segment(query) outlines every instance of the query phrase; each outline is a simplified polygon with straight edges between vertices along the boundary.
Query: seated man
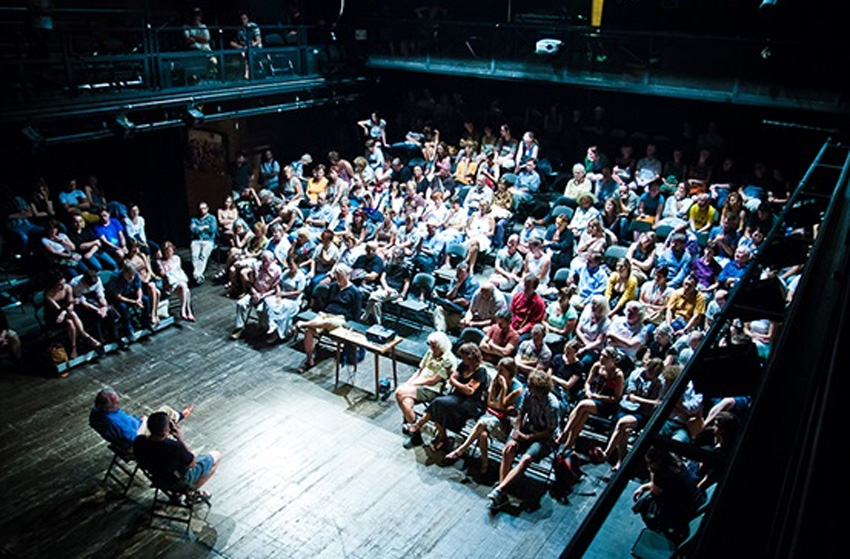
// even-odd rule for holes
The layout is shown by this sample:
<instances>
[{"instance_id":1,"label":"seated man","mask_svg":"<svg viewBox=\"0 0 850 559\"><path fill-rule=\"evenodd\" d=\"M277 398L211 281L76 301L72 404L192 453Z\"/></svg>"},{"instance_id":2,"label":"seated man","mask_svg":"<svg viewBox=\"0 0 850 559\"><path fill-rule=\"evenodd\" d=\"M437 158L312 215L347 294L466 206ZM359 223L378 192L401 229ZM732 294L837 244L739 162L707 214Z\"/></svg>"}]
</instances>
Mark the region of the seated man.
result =
<instances>
[{"instance_id":1,"label":"seated man","mask_svg":"<svg viewBox=\"0 0 850 559\"><path fill-rule=\"evenodd\" d=\"M484 360L495 367L503 358L512 356L516 350L519 344L519 334L511 327L511 314L509 310L503 309L496 313L493 323L487 330L484 339L480 342L479 346Z\"/></svg>"},{"instance_id":2,"label":"seated man","mask_svg":"<svg viewBox=\"0 0 850 559\"><path fill-rule=\"evenodd\" d=\"M574 278L577 288L576 295L573 296L570 302L576 309L581 310L590 302L591 298L597 295L604 295L607 286L609 274L607 269L603 264L603 255L598 252L592 252L587 255L585 264L580 266L577 271Z\"/></svg>"},{"instance_id":3,"label":"seated man","mask_svg":"<svg viewBox=\"0 0 850 559\"><path fill-rule=\"evenodd\" d=\"M682 287L674 291L668 299L667 308L666 323L675 334L685 334L700 326L706 310L705 296L696 289L697 279L692 275L688 275L685 279Z\"/></svg>"},{"instance_id":4,"label":"seated man","mask_svg":"<svg viewBox=\"0 0 850 559\"><path fill-rule=\"evenodd\" d=\"M543 299L536 291L539 284L539 278L532 273L528 273L523 278L523 288L515 293L510 304L510 309L512 316L511 327L521 336L528 337L533 326L542 322L545 316L545 303Z\"/></svg>"},{"instance_id":5,"label":"seated man","mask_svg":"<svg viewBox=\"0 0 850 559\"><path fill-rule=\"evenodd\" d=\"M524 265L524 259L518 249L519 243L519 235L513 234L508 237L506 246L500 249L497 253L495 261L495 273L487 280L492 283L500 290L506 292L511 292L521 280L521 275Z\"/></svg>"},{"instance_id":6,"label":"seated man","mask_svg":"<svg viewBox=\"0 0 850 559\"><path fill-rule=\"evenodd\" d=\"M133 444L134 454L140 466L151 475L152 481L156 486L168 489L182 482L197 490L206 483L215 472L221 457L220 452L214 451L197 456L188 450L176 423L163 412L155 412L148 418L147 425L150 435L138 435ZM199 500L209 501L209 493L197 491L192 495Z\"/></svg>"},{"instance_id":7,"label":"seated man","mask_svg":"<svg viewBox=\"0 0 850 559\"><path fill-rule=\"evenodd\" d=\"M550 375L544 371L536 370L529 375L527 389L523 397L516 424L502 454L499 483L487 496L490 501L491 510L506 505L507 499L503 492L520 477L533 462L541 460L549 454L553 447L555 431L559 423L559 405L556 398L552 392L553 382ZM513 468L514 458L521 456L519 463Z\"/></svg>"},{"instance_id":8,"label":"seated man","mask_svg":"<svg viewBox=\"0 0 850 559\"><path fill-rule=\"evenodd\" d=\"M72 289L76 312L80 316L89 332L94 332L96 338L102 342L106 341L104 334L108 334L110 339L116 340L118 338L116 312L107 302L104 286L96 270L89 270L84 274L71 279L69 283Z\"/></svg>"},{"instance_id":9,"label":"seated man","mask_svg":"<svg viewBox=\"0 0 850 559\"><path fill-rule=\"evenodd\" d=\"M625 316L618 316L613 318L607 331L607 343L618 350L621 356L620 366L628 371L637 363L636 358L638 350L646 345L648 329L644 324L643 320L645 311L642 303L635 301L629 301L625 307Z\"/></svg>"},{"instance_id":10,"label":"seated man","mask_svg":"<svg viewBox=\"0 0 850 559\"><path fill-rule=\"evenodd\" d=\"M550 365L552 357L552 352L544 342L546 330L543 324L535 324L531 330L531 337L521 342L518 348L516 357L517 371L517 377L521 382L525 383L529 377L530 373L536 369L547 370Z\"/></svg>"},{"instance_id":11,"label":"seated man","mask_svg":"<svg viewBox=\"0 0 850 559\"><path fill-rule=\"evenodd\" d=\"M479 288L478 281L471 275L468 263L461 262L456 269L456 276L452 281L446 293L437 300L438 305L434 311L434 325L436 330L444 332L448 329L454 330L459 325L462 315L470 306L473 297Z\"/></svg>"},{"instance_id":12,"label":"seated man","mask_svg":"<svg viewBox=\"0 0 850 559\"><path fill-rule=\"evenodd\" d=\"M692 260L691 254L686 249L686 244L687 238L684 234L678 233L674 233L669 237L667 242L668 246L657 259L656 266L665 268L668 272L668 283L671 288L679 288L690 271Z\"/></svg>"},{"instance_id":13,"label":"seated man","mask_svg":"<svg viewBox=\"0 0 850 559\"><path fill-rule=\"evenodd\" d=\"M89 417L89 424L104 440L125 450L129 450L137 436L147 434L147 416L134 416L120 409L120 399L118 393L110 388L104 388L97 393L94 404ZM192 413L193 407L191 405L178 412L167 406L160 407L158 411L163 412L174 422L182 421Z\"/></svg>"},{"instance_id":14,"label":"seated man","mask_svg":"<svg viewBox=\"0 0 850 559\"><path fill-rule=\"evenodd\" d=\"M308 321L300 321L294 326L298 329L304 331L304 348L306 355L305 361L297 372L303 373L315 366L315 352L316 338L322 333L343 326L346 321L355 320L361 313L362 297L360 291L350 282L351 269L343 264L337 264L330 273L334 283L330 283L329 295L325 307L316 317Z\"/></svg>"},{"instance_id":15,"label":"seated man","mask_svg":"<svg viewBox=\"0 0 850 559\"><path fill-rule=\"evenodd\" d=\"M266 250L262 253L258 262L254 265L249 284L248 292L237 301L236 308L236 327L231 335L231 339L235 340L239 339L244 329L251 308L257 308L261 316L267 316L265 308L265 302L268 297L280 294L279 284L282 272L272 252Z\"/></svg>"},{"instance_id":16,"label":"seated man","mask_svg":"<svg viewBox=\"0 0 850 559\"><path fill-rule=\"evenodd\" d=\"M106 287L109 302L118 314L119 335L130 338L134 333L131 314L135 313L139 315L142 327L146 329L151 328L151 302L149 297L143 293L140 277L134 264L125 261L119 271L114 272Z\"/></svg>"},{"instance_id":17,"label":"seated man","mask_svg":"<svg viewBox=\"0 0 850 559\"><path fill-rule=\"evenodd\" d=\"M471 328L483 330L489 327L493 322L498 312L508 309L504 294L499 291L489 282L484 282L473 296L469 307L466 312L460 320L459 325L462 328Z\"/></svg>"},{"instance_id":18,"label":"seated man","mask_svg":"<svg viewBox=\"0 0 850 559\"><path fill-rule=\"evenodd\" d=\"M751 251L745 247L740 246L735 250L733 260L729 261L723 268L717 278L719 285L727 290L731 290L741 279L748 268L751 258Z\"/></svg>"}]
</instances>

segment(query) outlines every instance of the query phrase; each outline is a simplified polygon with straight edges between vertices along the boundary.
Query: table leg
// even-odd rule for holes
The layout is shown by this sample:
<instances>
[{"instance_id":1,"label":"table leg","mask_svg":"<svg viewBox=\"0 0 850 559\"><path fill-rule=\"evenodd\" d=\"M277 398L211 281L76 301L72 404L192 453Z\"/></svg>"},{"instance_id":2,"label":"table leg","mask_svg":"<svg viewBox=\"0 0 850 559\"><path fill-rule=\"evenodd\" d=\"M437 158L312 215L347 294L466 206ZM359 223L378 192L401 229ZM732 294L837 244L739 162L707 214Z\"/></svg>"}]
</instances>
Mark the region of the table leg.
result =
<instances>
[{"instance_id":1,"label":"table leg","mask_svg":"<svg viewBox=\"0 0 850 559\"><path fill-rule=\"evenodd\" d=\"M375 358L375 399L379 401L379 361L380 355L377 351L374 352Z\"/></svg>"},{"instance_id":2,"label":"table leg","mask_svg":"<svg viewBox=\"0 0 850 559\"><path fill-rule=\"evenodd\" d=\"M393 374L394 389L398 389L397 368L396 350L394 345L391 351L392 368Z\"/></svg>"},{"instance_id":3,"label":"table leg","mask_svg":"<svg viewBox=\"0 0 850 559\"><path fill-rule=\"evenodd\" d=\"M336 340L335 371L335 390L338 386L340 366L341 348L341 344L339 340Z\"/></svg>"}]
</instances>

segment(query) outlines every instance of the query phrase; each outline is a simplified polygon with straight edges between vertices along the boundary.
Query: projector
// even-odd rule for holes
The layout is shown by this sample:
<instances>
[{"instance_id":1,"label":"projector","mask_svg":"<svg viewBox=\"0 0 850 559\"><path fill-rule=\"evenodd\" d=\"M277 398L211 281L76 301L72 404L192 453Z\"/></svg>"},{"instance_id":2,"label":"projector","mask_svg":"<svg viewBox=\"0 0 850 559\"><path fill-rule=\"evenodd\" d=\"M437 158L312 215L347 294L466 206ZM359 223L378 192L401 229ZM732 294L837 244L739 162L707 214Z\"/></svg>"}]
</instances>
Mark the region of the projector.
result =
<instances>
[{"instance_id":1,"label":"projector","mask_svg":"<svg viewBox=\"0 0 850 559\"><path fill-rule=\"evenodd\" d=\"M555 39L542 39L536 42L536 48L535 52L539 55L549 55L556 54L559 50L562 44L562 41Z\"/></svg>"}]
</instances>

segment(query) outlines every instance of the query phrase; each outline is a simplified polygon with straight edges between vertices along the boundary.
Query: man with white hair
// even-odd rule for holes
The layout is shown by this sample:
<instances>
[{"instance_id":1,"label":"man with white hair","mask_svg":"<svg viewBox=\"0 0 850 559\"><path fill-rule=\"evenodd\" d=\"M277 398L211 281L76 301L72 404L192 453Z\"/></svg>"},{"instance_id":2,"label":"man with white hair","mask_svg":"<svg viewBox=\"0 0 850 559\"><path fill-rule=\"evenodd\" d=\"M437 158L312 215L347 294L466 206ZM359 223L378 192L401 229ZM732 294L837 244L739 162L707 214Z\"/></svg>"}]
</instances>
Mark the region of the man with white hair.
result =
<instances>
[{"instance_id":1,"label":"man with white hair","mask_svg":"<svg viewBox=\"0 0 850 559\"><path fill-rule=\"evenodd\" d=\"M249 283L248 292L237 301L236 308L236 327L231 335L231 339L235 340L239 339L244 329L251 308L257 308L261 316L267 316L264 307L267 298L279 294L279 284L282 271L276 260L275 256L271 251L265 250L261 254L259 260L254 266Z\"/></svg>"},{"instance_id":2,"label":"man with white hair","mask_svg":"<svg viewBox=\"0 0 850 559\"><path fill-rule=\"evenodd\" d=\"M731 289L740 281L749 265L751 258L751 253L749 249L740 245L735 251L733 259L726 264L718 276L718 280L719 285L727 289Z\"/></svg>"},{"instance_id":3,"label":"man with white hair","mask_svg":"<svg viewBox=\"0 0 850 559\"><path fill-rule=\"evenodd\" d=\"M120 408L120 398L118 392L111 388L104 388L97 393L94 404L89 417L89 425L106 441L123 449L130 449L136 436L147 434L147 416L143 415L138 416L129 414ZM179 412L167 406L161 406L158 411L163 412L176 423L183 420L191 414L194 408L191 404Z\"/></svg>"},{"instance_id":4,"label":"man with white hair","mask_svg":"<svg viewBox=\"0 0 850 559\"><path fill-rule=\"evenodd\" d=\"M507 303L503 294L495 288L493 284L489 282L484 282L473 296L468 309L459 322L460 328L472 328L485 329L491 325L498 312L507 309Z\"/></svg>"},{"instance_id":5,"label":"man with white hair","mask_svg":"<svg viewBox=\"0 0 850 559\"><path fill-rule=\"evenodd\" d=\"M625 306L625 316L617 316L612 320L607 332L607 344L617 349L621 356L629 359L630 365L634 365L637 351L646 344L648 328L643 324L644 312L644 305L637 301L629 301Z\"/></svg>"}]
</instances>

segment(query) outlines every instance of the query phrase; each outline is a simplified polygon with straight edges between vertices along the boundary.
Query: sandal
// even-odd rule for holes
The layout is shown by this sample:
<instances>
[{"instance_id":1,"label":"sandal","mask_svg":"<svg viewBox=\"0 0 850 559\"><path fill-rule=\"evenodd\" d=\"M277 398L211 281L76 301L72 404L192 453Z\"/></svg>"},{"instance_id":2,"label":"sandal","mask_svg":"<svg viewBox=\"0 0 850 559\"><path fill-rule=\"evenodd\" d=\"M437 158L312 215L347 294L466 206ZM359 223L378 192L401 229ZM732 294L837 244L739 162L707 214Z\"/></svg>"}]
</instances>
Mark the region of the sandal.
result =
<instances>
[{"instance_id":1,"label":"sandal","mask_svg":"<svg viewBox=\"0 0 850 559\"><path fill-rule=\"evenodd\" d=\"M445 459L448 461L456 460L460 459L463 455L465 453L459 453L457 449L455 449L445 455Z\"/></svg>"},{"instance_id":2,"label":"sandal","mask_svg":"<svg viewBox=\"0 0 850 559\"><path fill-rule=\"evenodd\" d=\"M180 412L180 421L185 420L192 413L194 409L194 405L189 405Z\"/></svg>"},{"instance_id":3,"label":"sandal","mask_svg":"<svg viewBox=\"0 0 850 559\"><path fill-rule=\"evenodd\" d=\"M315 362L310 362L309 360L305 360L305 361L297 370L298 374L303 374L305 373L314 367L315 367Z\"/></svg>"},{"instance_id":4,"label":"sandal","mask_svg":"<svg viewBox=\"0 0 850 559\"><path fill-rule=\"evenodd\" d=\"M197 490L186 497L194 504L206 503L208 505L212 504L210 502L211 494L205 491Z\"/></svg>"},{"instance_id":5,"label":"sandal","mask_svg":"<svg viewBox=\"0 0 850 559\"><path fill-rule=\"evenodd\" d=\"M446 446L447 440L445 437L440 439L436 439L428 446L432 452L440 452Z\"/></svg>"}]
</instances>

